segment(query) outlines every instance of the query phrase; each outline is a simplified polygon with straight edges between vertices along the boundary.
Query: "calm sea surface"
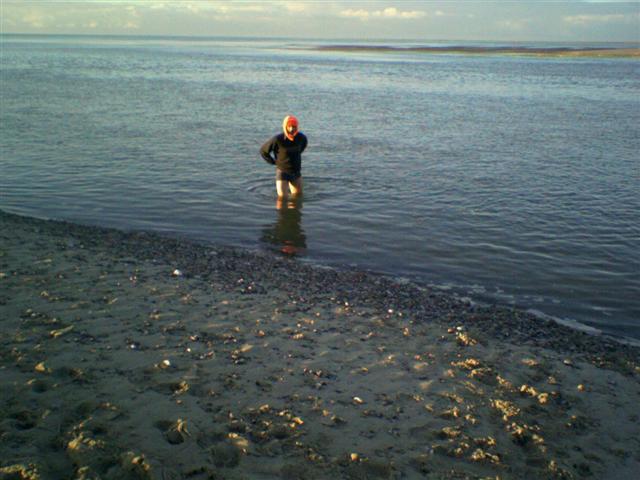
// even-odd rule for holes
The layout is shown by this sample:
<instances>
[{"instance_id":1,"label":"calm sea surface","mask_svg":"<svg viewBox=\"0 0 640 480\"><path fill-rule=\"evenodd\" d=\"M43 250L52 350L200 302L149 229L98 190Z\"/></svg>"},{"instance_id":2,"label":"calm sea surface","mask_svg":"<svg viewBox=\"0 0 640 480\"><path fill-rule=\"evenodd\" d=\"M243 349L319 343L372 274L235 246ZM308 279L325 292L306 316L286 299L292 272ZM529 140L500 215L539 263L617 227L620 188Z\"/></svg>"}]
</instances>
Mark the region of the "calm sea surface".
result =
<instances>
[{"instance_id":1,"label":"calm sea surface","mask_svg":"<svg viewBox=\"0 0 640 480\"><path fill-rule=\"evenodd\" d=\"M518 306L613 333L640 338L640 63L630 59L581 59L486 55L318 52L307 48L315 42L205 39L1 36L0 95L0 208L14 213L106 226L172 233L216 243L284 251L311 262L369 269L445 288L477 300ZM273 168L258 157L259 145L279 131L283 116L295 113L310 143L302 162L306 189L303 202L276 208Z\"/></svg>"}]
</instances>

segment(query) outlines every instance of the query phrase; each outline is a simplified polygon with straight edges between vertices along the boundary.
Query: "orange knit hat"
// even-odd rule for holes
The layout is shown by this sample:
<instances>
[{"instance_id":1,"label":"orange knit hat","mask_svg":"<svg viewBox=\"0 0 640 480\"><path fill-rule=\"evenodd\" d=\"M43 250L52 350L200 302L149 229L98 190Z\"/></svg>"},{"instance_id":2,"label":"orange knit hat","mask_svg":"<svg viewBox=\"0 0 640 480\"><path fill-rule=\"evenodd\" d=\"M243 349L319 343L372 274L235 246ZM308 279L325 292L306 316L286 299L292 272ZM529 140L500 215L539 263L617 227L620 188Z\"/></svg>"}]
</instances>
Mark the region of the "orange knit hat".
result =
<instances>
[{"instance_id":1,"label":"orange knit hat","mask_svg":"<svg viewBox=\"0 0 640 480\"><path fill-rule=\"evenodd\" d=\"M291 142L298 133L298 121L296 117L292 115L289 115L284 118L282 126L285 135ZM295 131L289 133L287 128L291 126L295 127Z\"/></svg>"}]
</instances>

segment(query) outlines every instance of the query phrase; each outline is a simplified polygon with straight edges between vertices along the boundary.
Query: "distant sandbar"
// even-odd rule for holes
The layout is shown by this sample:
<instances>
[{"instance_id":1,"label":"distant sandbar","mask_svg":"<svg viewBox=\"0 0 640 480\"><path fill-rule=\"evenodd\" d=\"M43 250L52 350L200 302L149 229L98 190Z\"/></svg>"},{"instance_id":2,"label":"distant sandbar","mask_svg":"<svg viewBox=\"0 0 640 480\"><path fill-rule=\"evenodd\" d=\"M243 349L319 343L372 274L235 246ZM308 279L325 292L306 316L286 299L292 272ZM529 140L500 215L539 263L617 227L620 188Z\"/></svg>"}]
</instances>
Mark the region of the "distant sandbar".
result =
<instances>
[{"instance_id":1,"label":"distant sandbar","mask_svg":"<svg viewBox=\"0 0 640 480\"><path fill-rule=\"evenodd\" d=\"M497 54L566 57L615 57L640 58L640 48L594 48L542 47L495 47L473 46L437 46L403 47L376 45L323 45L315 47L315 50L341 52L379 52L402 53L407 52L449 54Z\"/></svg>"}]
</instances>

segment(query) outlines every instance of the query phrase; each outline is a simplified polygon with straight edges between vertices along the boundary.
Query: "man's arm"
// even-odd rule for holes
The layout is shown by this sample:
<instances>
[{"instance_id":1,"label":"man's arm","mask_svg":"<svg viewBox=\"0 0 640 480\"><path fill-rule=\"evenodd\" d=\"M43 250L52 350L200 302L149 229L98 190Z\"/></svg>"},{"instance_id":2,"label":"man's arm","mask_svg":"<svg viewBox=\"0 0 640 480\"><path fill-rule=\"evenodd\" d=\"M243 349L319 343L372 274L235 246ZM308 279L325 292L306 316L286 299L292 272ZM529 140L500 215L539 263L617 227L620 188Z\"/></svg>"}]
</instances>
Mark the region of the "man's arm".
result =
<instances>
[{"instance_id":1,"label":"man's arm","mask_svg":"<svg viewBox=\"0 0 640 480\"><path fill-rule=\"evenodd\" d=\"M276 137L273 137L263 144L260 150L261 157L268 163L275 166L275 161L271 154L272 151L274 151Z\"/></svg>"},{"instance_id":2,"label":"man's arm","mask_svg":"<svg viewBox=\"0 0 640 480\"><path fill-rule=\"evenodd\" d=\"M301 154L306 149L307 145L307 139L306 135L302 134L302 139Z\"/></svg>"}]
</instances>

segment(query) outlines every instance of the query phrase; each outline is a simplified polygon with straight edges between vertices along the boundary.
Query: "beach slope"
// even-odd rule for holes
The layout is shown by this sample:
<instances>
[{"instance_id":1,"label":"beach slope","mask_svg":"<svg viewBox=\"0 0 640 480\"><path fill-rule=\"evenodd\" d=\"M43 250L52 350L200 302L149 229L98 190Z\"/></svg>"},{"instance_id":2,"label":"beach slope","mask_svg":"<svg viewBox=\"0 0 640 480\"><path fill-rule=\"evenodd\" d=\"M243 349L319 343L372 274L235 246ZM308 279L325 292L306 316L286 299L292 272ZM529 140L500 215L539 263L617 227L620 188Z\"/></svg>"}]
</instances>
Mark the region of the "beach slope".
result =
<instances>
[{"instance_id":1,"label":"beach slope","mask_svg":"<svg viewBox=\"0 0 640 480\"><path fill-rule=\"evenodd\" d=\"M581 478L630 478L640 470L640 440L638 404L640 397L640 350L502 307L480 307L420 286L368 273L313 267L289 258L162 237L28 218L0 212L0 479L212 479Z\"/></svg>"}]
</instances>

